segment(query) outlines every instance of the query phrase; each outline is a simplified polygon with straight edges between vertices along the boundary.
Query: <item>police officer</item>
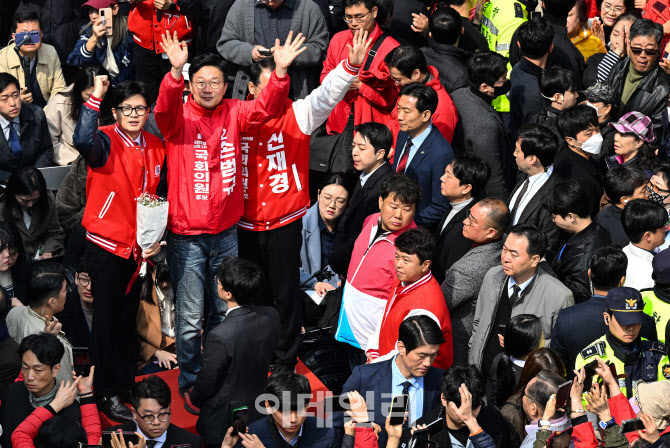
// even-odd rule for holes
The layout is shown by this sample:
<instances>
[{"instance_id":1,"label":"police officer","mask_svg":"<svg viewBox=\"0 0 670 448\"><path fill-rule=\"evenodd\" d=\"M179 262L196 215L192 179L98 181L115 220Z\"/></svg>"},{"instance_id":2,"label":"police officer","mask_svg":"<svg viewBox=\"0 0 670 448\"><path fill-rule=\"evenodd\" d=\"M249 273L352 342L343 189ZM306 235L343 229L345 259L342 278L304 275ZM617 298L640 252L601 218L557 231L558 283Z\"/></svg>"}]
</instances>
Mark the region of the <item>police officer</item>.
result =
<instances>
[{"instance_id":1,"label":"police officer","mask_svg":"<svg viewBox=\"0 0 670 448\"><path fill-rule=\"evenodd\" d=\"M659 341L665 343L666 339L666 331L667 325L670 320L670 250L664 250L657 254L652 261L652 266L653 270L652 277L655 283L653 288L645 289L640 292L644 301L644 312L653 318L656 325L656 330Z\"/></svg>"},{"instance_id":2,"label":"police officer","mask_svg":"<svg viewBox=\"0 0 670 448\"><path fill-rule=\"evenodd\" d=\"M528 14L528 10L534 10L538 3L528 0L491 0L484 7L483 15L481 23L481 32L487 40L489 45L489 50L496 52L505 57L509 56L511 40L514 33L519 26L527 20ZM510 112L510 107L509 100L503 95L493 101L494 108L499 112ZM508 72L512 66L508 64Z\"/></svg>"},{"instance_id":3,"label":"police officer","mask_svg":"<svg viewBox=\"0 0 670 448\"><path fill-rule=\"evenodd\" d=\"M626 377L618 379L620 388L627 397L631 398L633 391L632 385L635 381L642 380L647 382L670 379L670 361L667 355L667 349L663 343L649 341L639 336L643 320L643 313L644 303L640 294L637 290L627 287L618 287L610 290L607 295L606 310L603 314L604 321L608 328L606 334L581 351L576 360L575 366L577 370L598 358L614 363L618 376L625 373Z\"/></svg>"}]
</instances>

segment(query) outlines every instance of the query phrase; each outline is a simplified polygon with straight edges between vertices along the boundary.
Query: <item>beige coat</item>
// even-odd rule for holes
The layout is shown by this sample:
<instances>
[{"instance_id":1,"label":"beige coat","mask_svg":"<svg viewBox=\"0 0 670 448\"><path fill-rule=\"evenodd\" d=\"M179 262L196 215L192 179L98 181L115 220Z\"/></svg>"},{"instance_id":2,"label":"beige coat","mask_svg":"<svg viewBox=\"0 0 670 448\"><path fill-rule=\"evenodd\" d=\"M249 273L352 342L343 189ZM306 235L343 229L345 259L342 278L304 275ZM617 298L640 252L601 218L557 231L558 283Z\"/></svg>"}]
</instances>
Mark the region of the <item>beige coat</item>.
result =
<instances>
[{"instance_id":1,"label":"beige coat","mask_svg":"<svg viewBox=\"0 0 670 448\"><path fill-rule=\"evenodd\" d=\"M66 85L56 50L53 46L43 43L37 53L38 57L36 76L44 99L48 102L52 96L65 89ZM0 72L6 72L12 75L18 79L21 88L25 88L25 78L23 69L21 65L19 57L14 49L15 45L11 44L0 50Z\"/></svg>"},{"instance_id":2,"label":"beige coat","mask_svg":"<svg viewBox=\"0 0 670 448\"><path fill-rule=\"evenodd\" d=\"M138 362L138 369L140 370L149 363L153 361L156 351L162 350L175 353L175 339L165 336L162 332L162 326L160 310L158 305L154 305L157 301L155 286L152 292L152 297L154 304L148 303L144 300L140 301L140 304L136 320L137 326L137 331L141 346L140 351L140 359Z\"/></svg>"},{"instance_id":3,"label":"beige coat","mask_svg":"<svg viewBox=\"0 0 670 448\"><path fill-rule=\"evenodd\" d=\"M70 117L70 110L72 101L69 95L64 95L72 91L73 87L72 84L58 94L52 96L44 110L48 122L53 148L53 162L61 166L65 166L73 162L79 154L74 147L73 140L73 135L76 122Z\"/></svg>"}]
</instances>

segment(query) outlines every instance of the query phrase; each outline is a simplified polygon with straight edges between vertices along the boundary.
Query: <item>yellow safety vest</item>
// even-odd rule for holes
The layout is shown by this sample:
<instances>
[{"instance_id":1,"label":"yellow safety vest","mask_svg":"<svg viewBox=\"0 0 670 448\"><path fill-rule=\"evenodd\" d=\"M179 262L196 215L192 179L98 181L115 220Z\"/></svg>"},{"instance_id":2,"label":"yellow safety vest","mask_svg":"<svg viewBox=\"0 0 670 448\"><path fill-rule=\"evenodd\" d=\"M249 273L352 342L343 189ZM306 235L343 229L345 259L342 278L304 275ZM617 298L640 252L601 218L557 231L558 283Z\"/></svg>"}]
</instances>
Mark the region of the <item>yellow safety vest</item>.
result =
<instances>
[{"instance_id":1,"label":"yellow safety vest","mask_svg":"<svg viewBox=\"0 0 670 448\"><path fill-rule=\"evenodd\" d=\"M665 337L666 327L670 318L670 304L658 298L652 289L641 290L641 294L645 304L643 312L651 317L655 320L657 337L659 341L665 343Z\"/></svg>"}]
</instances>

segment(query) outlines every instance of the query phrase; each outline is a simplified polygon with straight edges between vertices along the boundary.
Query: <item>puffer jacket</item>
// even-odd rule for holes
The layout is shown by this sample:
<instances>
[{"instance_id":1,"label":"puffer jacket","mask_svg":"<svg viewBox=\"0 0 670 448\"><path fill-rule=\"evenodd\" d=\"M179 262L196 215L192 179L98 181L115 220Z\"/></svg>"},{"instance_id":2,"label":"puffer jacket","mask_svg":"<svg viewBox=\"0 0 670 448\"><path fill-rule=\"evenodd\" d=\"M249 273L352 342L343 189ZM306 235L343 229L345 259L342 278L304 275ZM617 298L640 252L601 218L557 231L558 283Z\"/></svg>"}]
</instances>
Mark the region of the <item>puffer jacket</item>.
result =
<instances>
[{"instance_id":1,"label":"puffer jacket","mask_svg":"<svg viewBox=\"0 0 670 448\"><path fill-rule=\"evenodd\" d=\"M586 60L594 54L599 53L608 53L603 43L599 38L592 34L587 25L583 26L578 35L571 39L572 42L582 54Z\"/></svg>"},{"instance_id":2,"label":"puffer jacket","mask_svg":"<svg viewBox=\"0 0 670 448\"><path fill-rule=\"evenodd\" d=\"M576 303L584 302L592 296L588 272L592 255L597 249L610 243L608 234L598 223L592 223L582 231L573 235L560 250L558 254L553 261L551 266L557 276L572 292Z\"/></svg>"},{"instance_id":3,"label":"puffer jacket","mask_svg":"<svg viewBox=\"0 0 670 448\"><path fill-rule=\"evenodd\" d=\"M652 118L654 129L654 135L662 135L662 113L667 109L667 99L670 92L670 77L659 67L655 67L651 72L644 77L629 99L623 110L618 111L620 116L632 111L637 111ZM620 97L623 91L626 78L629 72L630 58L627 57L619 61L610 72L607 81L614 89L618 96Z\"/></svg>"}]
</instances>

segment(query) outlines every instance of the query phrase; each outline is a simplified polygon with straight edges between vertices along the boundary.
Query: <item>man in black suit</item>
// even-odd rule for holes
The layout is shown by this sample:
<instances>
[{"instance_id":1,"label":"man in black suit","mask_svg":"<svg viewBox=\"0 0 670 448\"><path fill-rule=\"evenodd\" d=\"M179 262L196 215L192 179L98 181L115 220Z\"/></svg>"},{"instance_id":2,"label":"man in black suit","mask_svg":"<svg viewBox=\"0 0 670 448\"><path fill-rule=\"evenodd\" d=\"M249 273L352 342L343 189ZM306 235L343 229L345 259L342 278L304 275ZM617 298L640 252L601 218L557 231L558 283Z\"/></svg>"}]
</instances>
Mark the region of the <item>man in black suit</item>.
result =
<instances>
[{"instance_id":1,"label":"man in black suit","mask_svg":"<svg viewBox=\"0 0 670 448\"><path fill-rule=\"evenodd\" d=\"M472 248L472 242L463 235L463 221L467 218L470 208L476 203L475 199L484 193L484 188L490 177L490 169L481 159L474 157L463 156L448 165L441 179L441 194L448 199L449 203L446 211L438 224L436 231L437 242L436 249L433 259L432 273L440 285L444 280L446 271Z\"/></svg>"},{"instance_id":2,"label":"man in black suit","mask_svg":"<svg viewBox=\"0 0 670 448\"><path fill-rule=\"evenodd\" d=\"M552 331L551 348L559 355L571 377L577 355L588 345L605 334L608 326L604 323L603 314L606 310L606 297L609 290L623 285L628 263L626 255L619 247L607 246L596 250L590 261L589 275L594 293L588 301L563 309L559 312ZM657 340L656 324L651 316L644 314L640 335L646 339L653 341Z\"/></svg>"},{"instance_id":3,"label":"man in black suit","mask_svg":"<svg viewBox=\"0 0 670 448\"><path fill-rule=\"evenodd\" d=\"M256 399L264 390L269 369L280 333L279 315L273 307L255 306L251 302L263 284L263 275L259 267L249 261L236 257L229 257L222 262L217 273L218 291L220 298L227 303L228 308L225 320L208 333L202 356L202 366L190 395L192 403L200 408L196 429L202 436L206 445L220 446L231 423L232 410L246 405L249 410L249 423L259 417L254 405Z\"/></svg>"},{"instance_id":4,"label":"man in black suit","mask_svg":"<svg viewBox=\"0 0 670 448\"><path fill-rule=\"evenodd\" d=\"M72 288L67 294L64 309L55 315L62 325L62 331L66 333L69 340L73 347L89 347L90 335L93 322L93 313L94 299L91 290L91 281L85 261L85 257L81 257L76 269L75 278L76 288Z\"/></svg>"},{"instance_id":5,"label":"man in black suit","mask_svg":"<svg viewBox=\"0 0 670 448\"><path fill-rule=\"evenodd\" d=\"M451 146L436 126L432 125L432 116L438 107L438 94L430 87L418 82L405 85L399 93L397 117L400 131L396 141L396 152L394 157L393 170L398 173L403 173L415 179L421 187L422 193L422 200L417 210L414 220L417 225L430 229L435 227L449 205L448 199L441 195L439 180L447 166L454 158L454 153Z\"/></svg>"},{"instance_id":6,"label":"man in black suit","mask_svg":"<svg viewBox=\"0 0 670 448\"><path fill-rule=\"evenodd\" d=\"M176 446L182 447L199 448L203 445L200 437L174 425L171 421L171 390L164 380L157 376L153 375L135 384L131 391L131 399L134 422L127 422L122 425L115 426L107 429L115 431L120 429L125 432L137 432L146 438L147 445L156 448L168 448Z\"/></svg>"},{"instance_id":7,"label":"man in black suit","mask_svg":"<svg viewBox=\"0 0 670 448\"><path fill-rule=\"evenodd\" d=\"M382 182L394 173L386 160L393 143L393 135L386 125L374 122L362 123L356 127L352 148L352 154L355 170L360 172L360 177L357 181L354 191L349 201L349 205L342 215L328 259L330 265L334 272L341 275L347 275L349 263L355 242L361 231L365 220L368 216L379 211L379 195Z\"/></svg>"},{"instance_id":8,"label":"man in black suit","mask_svg":"<svg viewBox=\"0 0 670 448\"><path fill-rule=\"evenodd\" d=\"M531 224L535 226L547 236L548 242L546 260L552 260L561 242L566 239L565 233L557 227L553 220L551 213L541 205L559 179L553 165L557 150L557 143L554 134L545 126L533 124L526 127L517 140L514 155L518 169L525 174L522 180L518 182L509 198L507 203L510 210L512 220L510 226L521 224Z\"/></svg>"},{"instance_id":9,"label":"man in black suit","mask_svg":"<svg viewBox=\"0 0 670 448\"><path fill-rule=\"evenodd\" d=\"M0 73L0 127L2 131L0 135L0 183L4 184L13 171L22 166L48 167L52 165L53 148L46 118L42 108L28 103L22 104L20 97L20 89L18 80L13 76L7 73Z\"/></svg>"},{"instance_id":10,"label":"man in black suit","mask_svg":"<svg viewBox=\"0 0 670 448\"><path fill-rule=\"evenodd\" d=\"M356 391L366 398L368 408L372 414L370 420L383 427L394 395L409 394L409 400L407 421L410 426L440 404L440 381L444 370L432 367L440 347L445 341L439 325L433 318L426 315L418 315L407 318L400 326L397 347L398 353L390 359L356 367L343 387L343 394L352 391ZM335 413L333 422L336 429L343 430L344 418L342 413ZM379 446L385 446L387 437L386 431L379 434Z\"/></svg>"},{"instance_id":11,"label":"man in black suit","mask_svg":"<svg viewBox=\"0 0 670 448\"><path fill-rule=\"evenodd\" d=\"M264 394L267 399L257 405L264 406L267 417L254 422L248 425L248 432L239 436L232 437L232 427L228 430L222 448L230 448L234 443L236 448L241 448L245 446L254 446L254 441L259 440L265 448L290 448L294 446L313 448L338 448L342 445L337 439L333 427L325 425L314 416L308 416L306 411L311 397L311 387L308 378L290 371L273 373L269 378Z\"/></svg>"}]
</instances>

